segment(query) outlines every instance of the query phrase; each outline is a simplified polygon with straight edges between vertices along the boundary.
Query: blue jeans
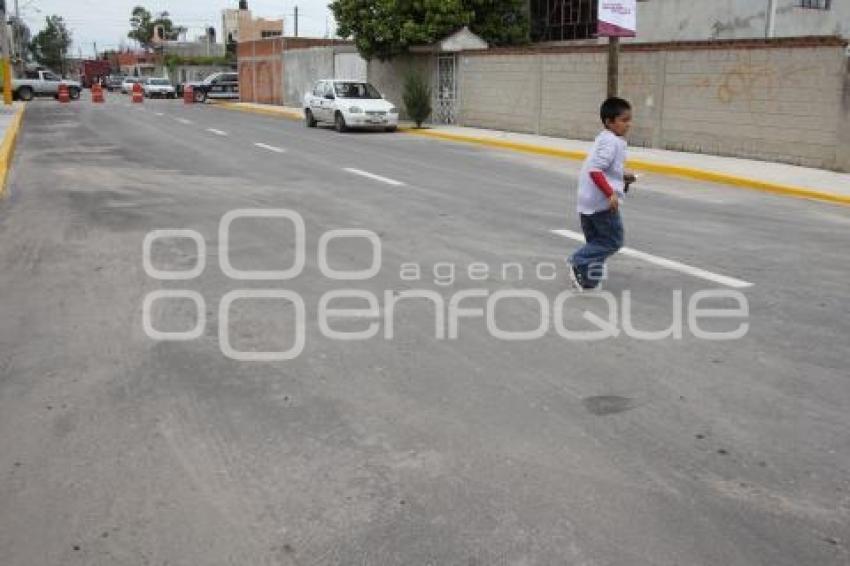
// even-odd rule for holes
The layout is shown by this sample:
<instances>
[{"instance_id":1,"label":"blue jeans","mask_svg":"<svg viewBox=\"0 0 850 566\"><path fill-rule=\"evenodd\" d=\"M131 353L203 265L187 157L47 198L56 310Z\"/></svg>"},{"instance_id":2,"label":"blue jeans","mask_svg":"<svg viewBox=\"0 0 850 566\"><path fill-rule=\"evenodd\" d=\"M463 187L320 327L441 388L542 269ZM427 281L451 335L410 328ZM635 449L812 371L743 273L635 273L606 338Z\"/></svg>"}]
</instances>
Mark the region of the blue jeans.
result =
<instances>
[{"instance_id":1,"label":"blue jeans","mask_svg":"<svg viewBox=\"0 0 850 566\"><path fill-rule=\"evenodd\" d=\"M624 230L622 221L619 211L606 210L590 215L580 215L582 228L587 243L570 257L570 262L579 272L584 280L593 287L597 286L604 276L604 265L606 260L620 249L624 243Z\"/></svg>"}]
</instances>

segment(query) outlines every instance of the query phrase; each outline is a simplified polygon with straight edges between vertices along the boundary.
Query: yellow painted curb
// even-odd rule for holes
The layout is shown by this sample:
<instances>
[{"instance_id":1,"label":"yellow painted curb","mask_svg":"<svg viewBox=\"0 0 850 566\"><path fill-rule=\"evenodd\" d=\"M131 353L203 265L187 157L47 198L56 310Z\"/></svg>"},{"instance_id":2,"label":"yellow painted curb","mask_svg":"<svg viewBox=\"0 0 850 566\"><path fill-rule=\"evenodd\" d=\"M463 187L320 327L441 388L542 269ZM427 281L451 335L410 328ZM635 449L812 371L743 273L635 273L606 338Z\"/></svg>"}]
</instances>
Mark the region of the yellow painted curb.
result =
<instances>
[{"instance_id":1,"label":"yellow painted curb","mask_svg":"<svg viewBox=\"0 0 850 566\"><path fill-rule=\"evenodd\" d=\"M304 118L301 114L278 107L265 108L261 107L244 105L241 103L219 102L213 102L214 105L230 110L234 110L256 114L273 116L283 118L295 120L300 120Z\"/></svg>"},{"instance_id":2,"label":"yellow painted curb","mask_svg":"<svg viewBox=\"0 0 850 566\"><path fill-rule=\"evenodd\" d=\"M0 147L0 197L2 197L5 193L7 179L15 149L23 118L25 109L25 105L21 105L12 121L6 131L5 136Z\"/></svg>"},{"instance_id":3,"label":"yellow painted curb","mask_svg":"<svg viewBox=\"0 0 850 566\"><path fill-rule=\"evenodd\" d=\"M850 206L850 196L760 180L688 167L638 160L629 160L627 165L636 170L705 181L785 196L814 200ZM584 160L588 154L582 151L561 149L518 142L407 127L400 127L400 131L415 135L451 141L467 143L545 156L576 160ZM246 106L236 103L219 102L215 105L229 109L296 120L304 119L302 114L277 107L265 108L253 106Z\"/></svg>"},{"instance_id":4,"label":"yellow painted curb","mask_svg":"<svg viewBox=\"0 0 850 566\"><path fill-rule=\"evenodd\" d=\"M629 160L627 164L631 169L712 182L780 195L821 201L850 206L850 196L789 185L775 183L723 173L719 173L693 168L639 160ZM561 149L516 142L420 129L405 127L400 130L410 134L512 150L527 153L576 160L586 159L587 152Z\"/></svg>"}]
</instances>

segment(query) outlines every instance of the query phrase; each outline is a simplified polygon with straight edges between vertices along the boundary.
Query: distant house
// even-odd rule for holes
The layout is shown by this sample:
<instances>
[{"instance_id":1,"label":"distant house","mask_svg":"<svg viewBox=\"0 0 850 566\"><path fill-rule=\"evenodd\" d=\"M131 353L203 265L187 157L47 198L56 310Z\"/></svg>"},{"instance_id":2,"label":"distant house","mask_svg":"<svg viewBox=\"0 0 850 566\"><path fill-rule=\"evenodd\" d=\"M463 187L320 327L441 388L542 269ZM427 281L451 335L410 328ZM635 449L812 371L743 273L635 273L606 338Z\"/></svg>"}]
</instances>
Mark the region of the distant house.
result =
<instances>
[{"instance_id":1,"label":"distant house","mask_svg":"<svg viewBox=\"0 0 850 566\"><path fill-rule=\"evenodd\" d=\"M222 11L222 21L223 39L225 43L235 43L265 39L284 36L284 19L274 19L254 18L246 0L241 0L238 9L226 9Z\"/></svg>"}]
</instances>

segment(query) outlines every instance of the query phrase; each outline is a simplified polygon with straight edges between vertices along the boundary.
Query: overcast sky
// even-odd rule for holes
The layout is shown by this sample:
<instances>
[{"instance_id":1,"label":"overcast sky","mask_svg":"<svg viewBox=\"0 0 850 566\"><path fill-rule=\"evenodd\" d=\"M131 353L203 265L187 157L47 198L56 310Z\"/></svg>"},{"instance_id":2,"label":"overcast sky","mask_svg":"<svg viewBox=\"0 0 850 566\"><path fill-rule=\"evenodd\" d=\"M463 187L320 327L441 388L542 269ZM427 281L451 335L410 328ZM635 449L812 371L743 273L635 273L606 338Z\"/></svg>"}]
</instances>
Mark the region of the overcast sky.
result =
<instances>
[{"instance_id":1,"label":"overcast sky","mask_svg":"<svg viewBox=\"0 0 850 566\"><path fill-rule=\"evenodd\" d=\"M141 5L153 12L168 11L175 23L190 28L189 38L194 39L208 25L216 26L220 39L221 9L238 7L238 0L18 0L22 18L30 27L34 35L43 27L45 16L54 14L62 16L73 33L74 41L73 54L77 54L81 48L85 57L93 56L93 42L97 42L98 50L117 48L123 39L128 46L130 42L126 37L129 27L129 17L134 6ZM284 17L287 36L293 32L293 14L295 5L299 6L299 35L323 37L328 26L332 35L334 30L333 18L326 6L331 0L247 0L255 17L277 18ZM7 9L13 14L14 0L7 0Z\"/></svg>"}]
</instances>

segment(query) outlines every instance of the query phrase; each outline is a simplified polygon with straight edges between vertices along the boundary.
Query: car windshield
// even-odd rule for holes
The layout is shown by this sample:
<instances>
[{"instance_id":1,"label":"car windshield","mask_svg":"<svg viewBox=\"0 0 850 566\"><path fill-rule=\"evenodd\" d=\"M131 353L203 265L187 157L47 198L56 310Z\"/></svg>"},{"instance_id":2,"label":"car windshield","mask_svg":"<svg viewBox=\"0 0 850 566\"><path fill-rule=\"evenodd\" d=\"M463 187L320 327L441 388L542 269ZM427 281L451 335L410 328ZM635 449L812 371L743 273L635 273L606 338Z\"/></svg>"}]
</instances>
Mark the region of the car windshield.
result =
<instances>
[{"instance_id":1,"label":"car windshield","mask_svg":"<svg viewBox=\"0 0 850 566\"><path fill-rule=\"evenodd\" d=\"M368 83L360 82L336 82L335 87L336 95L341 98L356 99L378 99L382 98L380 94L375 87Z\"/></svg>"},{"instance_id":2,"label":"car windshield","mask_svg":"<svg viewBox=\"0 0 850 566\"><path fill-rule=\"evenodd\" d=\"M151 79L148 83L152 85L165 86L169 86L170 84L169 80L163 79Z\"/></svg>"}]
</instances>

